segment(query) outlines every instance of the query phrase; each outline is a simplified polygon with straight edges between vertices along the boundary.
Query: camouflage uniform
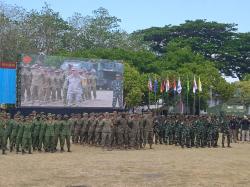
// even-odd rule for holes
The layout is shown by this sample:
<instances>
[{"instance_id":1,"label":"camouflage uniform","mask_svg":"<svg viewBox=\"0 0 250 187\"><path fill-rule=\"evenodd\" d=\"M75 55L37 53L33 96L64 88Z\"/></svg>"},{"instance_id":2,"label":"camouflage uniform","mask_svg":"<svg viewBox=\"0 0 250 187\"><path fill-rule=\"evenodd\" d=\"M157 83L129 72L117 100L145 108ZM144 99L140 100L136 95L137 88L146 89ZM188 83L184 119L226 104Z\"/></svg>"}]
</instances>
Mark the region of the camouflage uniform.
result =
<instances>
[{"instance_id":1,"label":"camouflage uniform","mask_svg":"<svg viewBox=\"0 0 250 187\"><path fill-rule=\"evenodd\" d=\"M96 126L95 133L95 145L97 146L101 145L102 135L102 133L103 123L101 123L102 119L100 117L99 119Z\"/></svg>"},{"instance_id":2,"label":"camouflage uniform","mask_svg":"<svg viewBox=\"0 0 250 187\"><path fill-rule=\"evenodd\" d=\"M96 128L97 120L93 117L95 116L92 116L89 123L88 136L88 144L94 144L95 137L95 133L94 133Z\"/></svg>"},{"instance_id":3,"label":"camouflage uniform","mask_svg":"<svg viewBox=\"0 0 250 187\"><path fill-rule=\"evenodd\" d=\"M83 126L82 124L83 122L81 118L81 116L79 113L77 121L75 122L74 133L74 143L79 143L81 138L81 130Z\"/></svg>"},{"instance_id":4,"label":"camouflage uniform","mask_svg":"<svg viewBox=\"0 0 250 187\"><path fill-rule=\"evenodd\" d=\"M107 146L110 150L111 146L111 135L112 121L109 119L103 119L101 122L103 127L102 130L102 140L101 144L103 147Z\"/></svg>"},{"instance_id":5,"label":"camouflage uniform","mask_svg":"<svg viewBox=\"0 0 250 187\"><path fill-rule=\"evenodd\" d=\"M118 79L117 79L113 81L112 84L113 96L112 107L116 107L117 99L118 101L118 106L121 107L123 106L122 100L123 90L123 81ZM116 76L118 77L121 75Z\"/></svg>"},{"instance_id":6,"label":"camouflage uniform","mask_svg":"<svg viewBox=\"0 0 250 187\"><path fill-rule=\"evenodd\" d=\"M222 141L222 146L224 149L225 136L227 139L227 147L230 147L231 138L230 136L229 121L226 119L222 119L221 121L221 125Z\"/></svg>"},{"instance_id":7,"label":"camouflage uniform","mask_svg":"<svg viewBox=\"0 0 250 187\"><path fill-rule=\"evenodd\" d=\"M63 78L61 74L60 76L60 71L56 70L58 71L55 71L56 75L55 74L54 80L56 95L56 99L60 101L61 99L62 101L62 96L61 92L63 87Z\"/></svg>"},{"instance_id":8,"label":"camouflage uniform","mask_svg":"<svg viewBox=\"0 0 250 187\"><path fill-rule=\"evenodd\" d=\"M13 148L16 144L16 139L18 131L19 125L20 122L19 117L17 117L13 124L12 129L12 130L10 138L10 150L12 153Z\"/></svg>"},{"instance_id":9,"label":"camouflage uniform","mask_svg":"<svg viewBox=\"0 0 250 187\"><path fill-rule=\"evenodd\" d=\"M57 150L58 139L60 139L60 136L62 127L62 123L63 123L61 119L60 115L58 115L58 119L55 121L54 126L55 131L54 142L54 150ZM61 139L60 141L60 146L61 144Z\"/></svg>"},{"instance_id":10,"label":"camouflage uniform","mask_svg":"<svg viewBox=\"0 0 250 187\"><path fill-rule=\"evenodd\" d=\"M70 152L70 141L71 129L72 121L70 121L68 120L68 116L66 115L64 115L64 119L65 119L62 123L62 128L60 136L61 138L61 151L64 151L64 147L65 141L66 141L68 152Z\"/></svg>"},{"instance_id":11,"label":"camouflage uniform","mask_svg":"<svg viewBox=\"0 0 250 187\"><path fill-rule=\"evenodd\" d=\"M30 101L31 97L31 87L32 75L28 68L26 67L22 67L21 74L21 98L23 102L25 99L25 93L26 95L26 100L29 101Z\"/></svg>"},{"instance_id":12,"label":"camouflage uniform","mask_svg":"<svg viewBox=\"0 0 250 187\"><path fill-rule=\"evenodd\" d=\"M54 126L54 121L49 119L46 123L47 123L47 125L45 133L45 144L46 146L45 151L48 152L50 151L51 152L55 151L54 150L54 141L55 143L54 139L55 135Z\"/></svg>"},{"instance_id":13,"label":"camouflage uniform","mask_svg":"<svg viewBox=\"0 0 250 187\"><path fill-rule=\"evenodd\" d=\"M96 98L96 87L97 79L96 75L92 74L92 76L91 74L89 78L90 80L90 94L91 96L91 91L93 91L93 96L95 100Z\"/></svg>"},{"instance_id":14,"label":"camouflage uniform","mask_svg":"<svg viewBox=\"0 0 250 187\"><path fill-rule=\"evenodd\" d=\"M5 154L5 148L6 144L4 134L6 130L6 121L3 119L1 119L0 122L0 144L3 154Z\"/></svg>"},{"instance_id":15,"label":"camouflage uniform","mask_svg":"<svg viewBox=\"0 0 250 187\"><path fill-rule=\"evenodd\" d=\"M43 117L40 123L40 128L39 137L39 141L38 150L41 151L43 145L44 150L46 148L45 141L45 134L46 128L47 126L46 121L42 121L45 119Z\"/></svg>"},{"instance_id":16,"label":"camouflage uniform","mask_svg":"<svg viewBox=\"0 0 250 187\"><path fill-rule=\"evenodd\" d=\"M128 128L127 119L125 119L125 114L122 114L122 118L121 116L117 121L118 126L117 127L117 131L118 147L120 148L124 148L124 145L126 149L128 146Z\"/></svg>"},{"instance_id":17,"label":"camouflage uniform","mask_svg":"<svg viewBox=\"0 0 250 187\"><path fill-rule=\"evenodd\" d=\"M151 116L146 116L144 119L144 148L148 142L149 146L150 144L150 148L152 148L153 140L153 120Z\"/></svg>"},{"instance_id":18,"label":"camouflage uniform","mask_svg":"<svg viewBox=\"0 0 250 187\"><path fill-rule=\"evenodd\" d=\"M25 153L25 149L26 149L30 152L28 153L31 154L32 138L31 133L32 130L31 129L32 127L30 121L27 121L27 119L23 126L23 130L22 143L22 153Z\"/></svg>"},{"instance_id":19,"label":"camouflage uniform","mask_svg":"<svg viewBox=\"0 0 250 187\"><path fill-rule=\"evenodd\" d=\"M16 140L16 153L20 152L19 151L19 148L22 143L23 134L24 128L24 124L23 120L21 121L20 121L18 125L19 127L18 128Z\"/></svg>"},{"instance_id":20,"label":"camouflage uniform","mask_svg":"<svg viewBox=\"0 0 250 187\"><path fill-rule=\"evenodd\" d=\"M44 81L44 77L43 73L41 73L39 69L36 68L32 70L32 74L31 89L31 94L32 100L33 102L38 99L41 100L42 94L42 89L41 85L43 85Z\"/></svg>"},{"instance_id":21,"label":"camouflage uniform","mask_svg":"<svg viewBox=\"0 0 250 187\"><path fill-rule=\"evenodd\" d=\"M33 125L32 130L32 142L33 150L34 150L38 149L39 145L39 136L41 125L40 121L39 121L35 119L34 121L33 119L32 127Z\"/></svg>"}]
</instances>

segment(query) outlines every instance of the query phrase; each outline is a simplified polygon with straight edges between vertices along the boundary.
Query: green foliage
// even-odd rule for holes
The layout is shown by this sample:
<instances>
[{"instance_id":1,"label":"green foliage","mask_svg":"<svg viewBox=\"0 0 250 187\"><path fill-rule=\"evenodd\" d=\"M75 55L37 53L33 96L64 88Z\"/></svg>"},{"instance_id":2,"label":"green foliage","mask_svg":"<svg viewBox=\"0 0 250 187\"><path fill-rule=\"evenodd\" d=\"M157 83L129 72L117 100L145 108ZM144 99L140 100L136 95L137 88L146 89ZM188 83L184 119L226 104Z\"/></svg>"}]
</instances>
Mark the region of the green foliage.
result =
<instances>
[{"instance_id":1,"label":"green foliage","mask_svg":"<svg viewBox=\"0 0 250 187\"><path fill-rule=\"evenodd\" d=\"M143 90L146 88L143 88L145 84L143 84L144 81L142 77L138 71L127 63L125 63L125 67L124 78L125 82L124 83L124 96L125 102L128 107L132 107L136 106L140 104L142 100Z\"/></svg>"},{"instance_id":2,"label":"green foliage","mask_svg":"<svg viewBox=\"0 0 250 187\"><path fill-rule=\"evenodd\" d=\"M247 81L243 81L237 82L235 84L236 89L239 89L240 91L240 97L243 102L248 104L249 106L250 104L250 82L248 79Z\"/></svg>"},{"instance_id":3,"label":"green foliage","mask_svg":"<svg viewBox=\"0 0 250 187\"><path fill-rule=\"evenodd\" d=\"M142 30L129 34L122 30L120 26L121 20L114 16L110 15L107 9L101 7L93 12L91 15L84 16L77 12L67 20L62 19L59 13L54 11L45 3L44 7L39 11L33 10L29 12L19 7L11 6L1 3L0 6L0 54L1 60L9 60L13 61L17 59L18 54L42 53L48 55L58 55L45 58L45 64L59 67L66 57L76 57L98 59L122 60L125 64L124 85L124 95L125 101L128 107L132 107L140 104L148 104L148 101L154 102L163 96L168 103L174 105L178 99L172 94L160 94L160 80L168 78L172 81L181 78L183 90L182 95L183 100L185 101L187 93L186 83L188 79L190 83L190 93L188 93L191 108L193 98L192 89L193 78L195 74L198 82L199 75L204 89L200 95L202 105L202 109L206 108L206 102L209 97L209 92L211 88L224 102L229 99L234 91L235 85L228 84L221 76L221 74L237 76L241 79L245 80L243 84L238 85L247 93L245 82L249 82L250 62L249 54L250 48L250 33L236 33L237 29L235 24L229 24L213 22L202 20L187 21L177 26L167 25L163 27L154 27ZM153 92L148 93L147 83L149 76L154 82L155 76L158 80L159 84L156 99Z\"/></svg>"},{"instance_id":4,"label":"green foliage","mask_svg":"<svg viewBox=\"0 0 250 187\"><path fill-rule=\"evenodd\" d=\"M148 43L150 48L157 53L168 56L172 52L168 50L168 45L172 42L176 42L184 50L186 47L191 49L195 54L198 53L205 57L207 59L215 62L216 67L218 67L221 72L227 75L237 76L241 79L244 74L250 72L250 60L249 55L250 33L236 33L237 29L235 24L229 24L213 22L209 22L205 20L196 20L194 21L186 21L185 23L178 26L173 26L169 25L164 27L154 27L147 29L138 31L133 33L133 35L139 36L145 40Z\"/></svg>"}]
</instances>

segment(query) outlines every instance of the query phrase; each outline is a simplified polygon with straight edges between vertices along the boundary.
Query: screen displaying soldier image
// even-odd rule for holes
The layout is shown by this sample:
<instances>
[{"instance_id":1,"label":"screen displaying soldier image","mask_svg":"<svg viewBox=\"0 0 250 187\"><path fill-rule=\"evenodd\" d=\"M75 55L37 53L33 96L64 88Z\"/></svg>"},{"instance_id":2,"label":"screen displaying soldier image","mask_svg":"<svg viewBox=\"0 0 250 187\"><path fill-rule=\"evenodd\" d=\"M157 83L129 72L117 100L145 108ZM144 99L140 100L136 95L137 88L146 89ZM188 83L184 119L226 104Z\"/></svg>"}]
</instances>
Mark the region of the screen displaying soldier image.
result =
<instances>
[{"instance_id":1,"label":"screen displaying soldier image","mask_svg":"<svg viewBox=\"0 0 250 187\"><path fill-rule=\"evenodd\" d=\"M104 107L123 108L123 64L119 61L115 61L100 59L86 59L72 58L57 56L46 56L42 54L37 55L23 55L21 65L21 106L36 106L47 107L51 106L56 107Z\"/></svg>"}]
</instances>

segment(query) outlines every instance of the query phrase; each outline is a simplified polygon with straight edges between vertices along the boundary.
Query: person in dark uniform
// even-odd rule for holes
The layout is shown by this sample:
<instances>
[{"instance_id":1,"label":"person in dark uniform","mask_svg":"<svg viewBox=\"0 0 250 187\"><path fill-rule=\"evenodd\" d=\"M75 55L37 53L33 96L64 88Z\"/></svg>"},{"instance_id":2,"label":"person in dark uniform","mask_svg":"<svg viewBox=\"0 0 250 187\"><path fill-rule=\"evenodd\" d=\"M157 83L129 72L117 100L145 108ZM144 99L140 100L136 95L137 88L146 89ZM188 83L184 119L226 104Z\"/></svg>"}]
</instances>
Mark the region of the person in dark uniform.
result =
<instances>
[{"instance_id":1,"label":"person in dark uniform","mask_svg":"<svg viewBox=\"0 0 250 187\"><path fill-rule=\"evenodd\" d=\"M113 108L116 107L117 99L118 101L118 106L121 107L123 106L122 100L123 90L123 81L120 74L116 74L116 81L115 79L112 83L113 97L112 106Z\"/></svg>"}]
</instances>

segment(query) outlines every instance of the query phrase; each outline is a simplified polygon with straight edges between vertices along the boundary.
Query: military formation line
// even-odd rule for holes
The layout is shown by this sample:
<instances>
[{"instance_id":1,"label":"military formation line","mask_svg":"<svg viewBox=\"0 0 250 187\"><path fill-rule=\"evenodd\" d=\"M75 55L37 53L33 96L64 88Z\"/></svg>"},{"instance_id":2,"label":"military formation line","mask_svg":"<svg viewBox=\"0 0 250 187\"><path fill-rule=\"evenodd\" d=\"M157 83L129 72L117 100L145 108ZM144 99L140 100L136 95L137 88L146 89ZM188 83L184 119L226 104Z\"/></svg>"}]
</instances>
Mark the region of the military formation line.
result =
<instances>
[{"instance_id":1,"label":"military formation line","mask_svg":"<svg viewBox=\"0 0 250 187\"><path fill-rule=\"evenodd\" d=\"M6 154L6 150L13 151L24 154L28 152L30 154L34 151L43 151L53 153L59 151L63 153L66 141L67 152L71 152L71 143L75 144L101 147L108 150L119 149L125 150L128 149L144 149L148 144L151 149L153 144L160 144L173 145L190 148L193 147L218 147L219 136L220 132L222 137L221 147L230 147L230 142L245 141L249 141L249 119L245 116L241 118L233 116L192 116L172 115L164 116L156 115L150 112L143 114L128 114L124 112L119 113L115 112L111 113L90 113L65 115L37 113L34 111L29 115L24 117L18 111L12 119L10 114L4 112L0 113L0 147L2 150L2 154Z\"/></svg>"}]
</instances>

